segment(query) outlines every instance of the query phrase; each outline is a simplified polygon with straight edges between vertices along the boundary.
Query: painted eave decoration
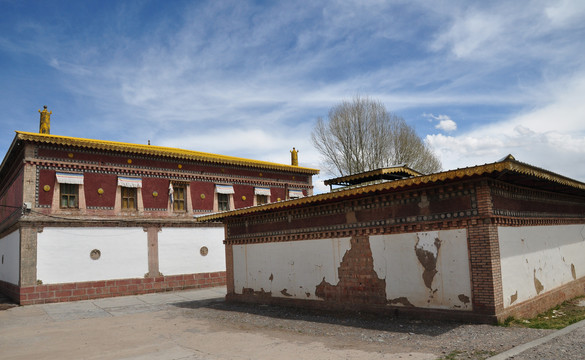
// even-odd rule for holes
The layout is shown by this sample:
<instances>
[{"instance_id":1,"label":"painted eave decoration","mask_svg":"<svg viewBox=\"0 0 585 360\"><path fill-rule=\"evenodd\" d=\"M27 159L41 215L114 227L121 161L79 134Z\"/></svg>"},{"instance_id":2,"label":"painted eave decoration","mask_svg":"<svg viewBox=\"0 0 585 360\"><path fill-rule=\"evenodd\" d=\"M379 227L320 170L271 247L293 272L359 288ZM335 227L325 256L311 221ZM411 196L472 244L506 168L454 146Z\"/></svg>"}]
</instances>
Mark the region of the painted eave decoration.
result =
<instances>
[{"instance_id":1,"label":"painted eave decoration","mask_svg":"<svg viewBox=\"0 0 585 360\"><path fill-rule=\"evenodd\" d=\"M585 196L585 183L580 182L528 164L517 161L512 155L508 156L497 162L425 175L416 176L377 184L351 188L307 197L234 210L197 217L197 221L213 221L255 213L266 212L271 210L297 207L307 204L323 203L342 198L348 198L365 194L412 187L420 185L445 182L460 179L483 176L494 178L515 183L522 186L561 192L574 195Z\"/></svg>"},{"instance_id":2,"label":"painted eave decoration","mask_svg":"<svg viewBox=\"0 0 585 360\"><path fill-rule=\"evenodd\" d=\"M127 143L111 141L79 138L35 133L16 131L16 138L22 140L51 144L93 149L105 150L164 157L221 164L242 166L265 169L278 170L312 175L320 173L318 169L307 168L296 166L275 163L248 159L182 149L149 145Z\"/></svg>"}]
</instances>

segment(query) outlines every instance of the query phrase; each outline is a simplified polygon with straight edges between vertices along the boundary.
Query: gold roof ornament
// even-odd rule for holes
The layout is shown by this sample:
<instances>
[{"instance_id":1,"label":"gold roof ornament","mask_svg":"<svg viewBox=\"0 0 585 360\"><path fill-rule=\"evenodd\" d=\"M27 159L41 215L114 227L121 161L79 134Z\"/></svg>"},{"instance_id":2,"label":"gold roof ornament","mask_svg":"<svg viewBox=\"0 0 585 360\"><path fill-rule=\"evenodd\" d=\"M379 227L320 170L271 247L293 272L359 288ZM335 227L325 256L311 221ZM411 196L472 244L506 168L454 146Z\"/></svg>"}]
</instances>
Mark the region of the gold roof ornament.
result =
<instances>
[{"instance_id":1,"label":"gold roof ornament","mask_svg":"<svg viewBox=\"0 0 585 360\"><path fill-rule=\"evenodd\" d=\"M291 165L294 166L298 166L298 151L293 147L294 148L290 151L291 153Z\"/></svg>"},{"instance_id":2,"label":"gold roof ornament","mask_svg":"<svg viewBox=\"0 0 585 360\"><path fill-rule=\"evenodd\" d=\"M44 134L50 134L50 116L53 112L47 110L47 106L45 105L42 110L43 111L39 110L38 111L40 114L40 124L39 133Z\"/></svg>"}]
</instances>

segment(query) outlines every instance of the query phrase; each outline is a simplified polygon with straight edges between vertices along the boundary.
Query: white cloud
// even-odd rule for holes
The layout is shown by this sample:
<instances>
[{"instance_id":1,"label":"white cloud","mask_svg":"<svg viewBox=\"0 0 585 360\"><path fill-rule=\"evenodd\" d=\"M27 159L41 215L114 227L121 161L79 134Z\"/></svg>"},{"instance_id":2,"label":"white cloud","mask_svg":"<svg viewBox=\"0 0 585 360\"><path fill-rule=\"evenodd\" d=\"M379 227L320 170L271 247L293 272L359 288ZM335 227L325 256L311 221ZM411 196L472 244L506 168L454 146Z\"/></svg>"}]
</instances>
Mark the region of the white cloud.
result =
<instances>
[{"instance_id":1,"label":"white cloud","mask_svg":"<svg viewBox=\"0 0 585 360\"><path fill-rule=\"evenodd\" d=\"M431 119L431 121L434 120L438 121L438 124L434 126L436 127L434 128L447 132L451 132L456 130L457 126L456 122L451 119L448 115L441 114L437 115L429 114L424 113L423 116Z\"/></svg>"},{"instance_id":2,"label":"white cloud","mask_svg":"<svg viewBox=\"0 0 585 360\"><path fill-rule=\"evenodd\" d=\"M475 127L471 130L456 136L447 136L440 134L432 134L425 137L428 143L439 155L446 169L451 169L493 162L510 153L518 160L562 174L583 181L585 180L585 169L582 165L585 157L585 105L581 97L585 90L585 71L570 78L551 86L550 102L539 107L501 121Z\"/></svg>"}]
</instances>

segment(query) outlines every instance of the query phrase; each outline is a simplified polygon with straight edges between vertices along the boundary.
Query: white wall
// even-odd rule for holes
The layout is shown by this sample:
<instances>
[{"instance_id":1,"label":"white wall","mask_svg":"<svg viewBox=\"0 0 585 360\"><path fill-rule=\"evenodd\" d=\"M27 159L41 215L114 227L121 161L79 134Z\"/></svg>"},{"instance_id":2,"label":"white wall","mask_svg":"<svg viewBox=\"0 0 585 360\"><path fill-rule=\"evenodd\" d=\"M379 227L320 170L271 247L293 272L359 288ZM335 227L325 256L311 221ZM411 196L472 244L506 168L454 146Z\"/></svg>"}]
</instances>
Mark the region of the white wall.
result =
<instances>
[{"instance_id":1,"label":"white wall","mask_svg":"<svg viewBox=\"0 0 585 360\"><path fill-rule=\"evenodd\" d=\"M522 302L567 283L585 276L585 227L581 225L566 225L564 226L505 227L499 227L498 231L500 250L504 307Z\"/></svg>"},{"instance_id":2,"label":"white wall","mask_svg":"<svg viewBox=\"0 0 585 360\"><path fill-rule=\"evenodd\" d=\"M37 278L45 284L71 282L93 281L97 280L144 277L148 270L147 236L142 227L138 228L51 228L47 227L37 235ZM100 250L102 256L97 260L92 260L89 253L94 249Z\"/></svg>"},{"instance_id":3,"label":"white wall","mask_svg":"<svg viewBox=\"0 0 585 360\"><path fill-rule=\"evenodd\" d=\"M466 230L448 230L446 231L428 232L394 235L384 235L370 236L370 244L373 256L374 269L380 279L386 279L387 300L401 299L393 304L398 306L410 304L419 307L471 310L471 287L468 256ZM338 270L344 255L350 248L350 238L341 238L269 243L233 246L234 268L234 292L241 295L244 288L271 293L273 297L291 297L310 300L320 300L315 295L315 288L324 280L333 286L339 283ZM430 289L422 278L425 268L418 258L423 255L436 258L436 262L430 261L433 266L428 272L435 275L427 279ZM420 249L417 257L416 248ZM284 288L287 295L283 294Z\"/></svg>"},{"instance_id":4,"label":"white wall","mask_svg":"<svg viewBox=\"0 0 585 360\"><path fill-rule=\"evenodd\" d=\"M350 248L350 238L341 238L337 239L325 239L241 245L233 245L234 273L234 292L241 295L244 288L250 288L257 291L271 292L273 297L290 297L282 293L286 288L286 293L296 298L319 300L315 295L315 288L324 280L335 285L339 282L337 270L341 263L343 256Z\"/></svg>"},{"instance_id":5,"label":"white wall","mask_svg":"<svg viewBox=\"0 0 585 360\"><path fill-rule=\"evenodd\" d=\"M467 310L471 310L471 287L466 230L462 229L413 233L390 235L380 235L370 236L370 242L374 263L374 269L380 278L386 280L386 292L387 300L402 299L392 304L397 306L404 305L405 299L411 304L417 307ZM428 262L428 277L426 284L423 278L425 268L420 261L425 253L420 251L425 250L428 257L434 257L436 261L434 268L436 272L433 277L432 264ZM418 257L415 248L419 249Z\"/></svg>"},{"instance_id":6,"label":"white wall","mask_svg":"<svg viewBox=\"0 0 585 360\"><path fill-rule=\"evenodd\" d=\"M164 228L158 233L159 255L159 271L166 275L186 274L208 272L225 271L225 248L223 244L224 236L224 227L206 227L204 228ZM200 250L203 246L208 247L208 253L205 257L201 255Z\"/></svg>"},{"instance_id":7,"label":"white wall","mask_svg":"<svg viewBox=\"0 0 585 360\"><path fill-rule=\"evenodd\" d=\"M20 232L17 230L0 239L0 280L6 282L16 285L20 284L19 283L20 255Z\"/></svg>"}]
</instances>

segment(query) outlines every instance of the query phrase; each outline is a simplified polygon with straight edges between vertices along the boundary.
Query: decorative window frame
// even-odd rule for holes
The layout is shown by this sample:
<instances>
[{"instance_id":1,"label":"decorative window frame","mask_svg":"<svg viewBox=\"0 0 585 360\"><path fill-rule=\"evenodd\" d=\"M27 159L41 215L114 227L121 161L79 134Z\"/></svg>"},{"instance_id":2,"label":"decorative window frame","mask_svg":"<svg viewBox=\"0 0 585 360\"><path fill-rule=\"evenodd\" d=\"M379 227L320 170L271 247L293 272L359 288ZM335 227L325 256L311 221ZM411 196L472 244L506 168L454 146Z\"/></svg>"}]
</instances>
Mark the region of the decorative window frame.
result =
<instances>
[{"instance_id":1,"label":"decorative window frame","mask_svg":"<svg viewBox=\"0 0 585 360\"><path fill-rule=\"evenodd\" d=\"M86 207L86 203L84 187L84 173L77 173L55 172L55 180L53 184L53 196L51 206L53 212L85 211ZM60 204L61 196L61 183L66 184L72 184L77 185L77 207L74 208L70 207L61 208Z\"/></svg>"},{"instance_id":2,"label":"decorative window frame","mask_svg":"<svg viewBox=\"0 0 585 360\"><path fill-rule=\"evenodd\" d=\"M214 194L214 200L213 211L218 213L219 209L219 203L218 194L224 194L229 196L229 210L233 210L235 209L234 200L234 196L235 192L233 188L233 185L223 184L217 184L215 185Z\"/></svg>"},{"instance_id":3,"label":"decorative window frame","mask_svg":"<svg viewBox=\"0 0 585 360\"><path fill-rule=\"evenodd\" d=\"M122 176L118 176L116 189L114 211L117 213L140 213L144 212L143 198L142 193L142 179L138 178ZM136 209L122 209L121 205L122 201L122 187L132 188L136 188L137 197L136 201L137 205Z\"/></svg>"}]
</instances>

